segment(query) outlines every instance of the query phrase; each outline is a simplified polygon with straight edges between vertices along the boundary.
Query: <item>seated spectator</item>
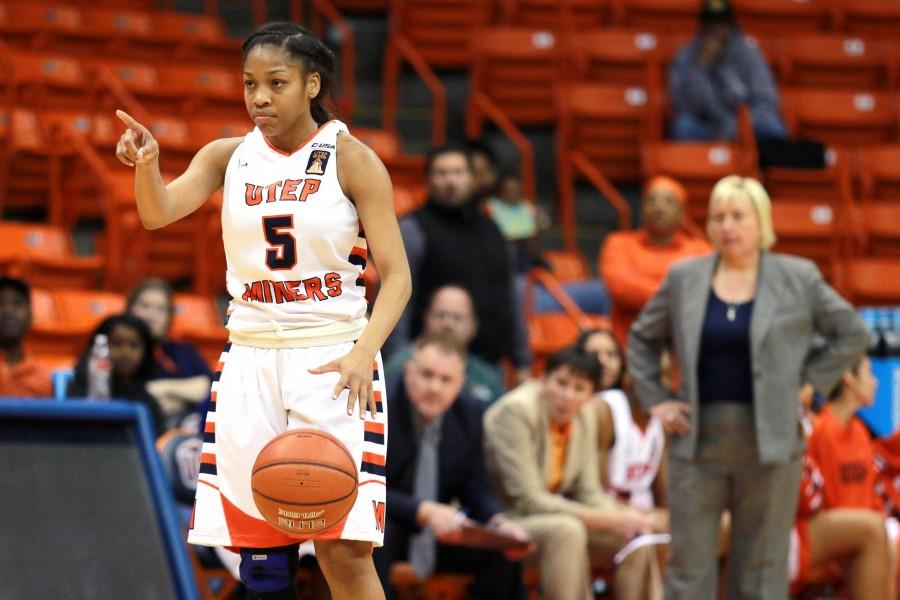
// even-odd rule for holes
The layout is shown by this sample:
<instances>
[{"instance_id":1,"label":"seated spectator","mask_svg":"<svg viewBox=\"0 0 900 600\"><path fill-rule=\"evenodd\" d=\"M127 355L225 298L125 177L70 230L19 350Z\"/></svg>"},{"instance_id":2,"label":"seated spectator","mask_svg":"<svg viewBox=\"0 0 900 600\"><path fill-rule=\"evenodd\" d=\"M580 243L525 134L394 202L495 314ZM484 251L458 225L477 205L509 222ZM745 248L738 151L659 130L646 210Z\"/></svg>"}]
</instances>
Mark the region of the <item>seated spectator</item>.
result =
<instances>
[{"instance_id":1,"label":"seated spectator","mask_svg":"<svg viewBox=\"0 0 900 600\"><path fill-rule=\"evenodd\" d=\"M852 600L895 600L893 574L896 567L883 518L875 512L864 509L840 508L823 508L823 477L807 454L804 458L796 520L791 535L789 570L791 593L798 593L811 582L815 573L836 563L845 577Z\"/></svg>"},{"instance_id":2,"label":"seated spectator","mask_svg":"<svg viewBox=\"0 0 900 600\"><path fill-rule=\"evenodd\" d=\"M512 172L507 172L500 176L496 194L487 199L485 207L488 214L494 221L508 242L516 273L526 273L535 266L543 266L544 262L541 256L541 250L538 238L540 216L536 205L523 197L521 177Z\"/></svg>"},{"instance_id":3,"label":"seated spectator","mask_svg":"<svg viewBox=\"0 0 900 600\"><path fill-rule=\"evenodd\" d=\"M477 141L472 141L465 144L470 158L474 181L476 202L481 203L485 202L497 193L499 182L499 167L495 152L487 144Z\"/></svg>"},{"instance_id":4,"label":"seated spectator","mask_svg":"<svg viewBox=\"0 0 900 600\"><path fill-rule=\"evenodd\" d=\"M485 417L485 449L488 468L510 516L533 537L537 545L537 559L544 598L581 599L590 598L591 566L614 570L615 597L624 600L654 600L661 597L661 578L653 547L642 547L628 554L619 565L612 559L633 537L652 531L652 520L640 511L620 503L604 493L600 484L597 449L596 411L590 401L600 377L600 367L595 356L572 347L550 356L543 379L524 383L503 397L488 410Z\"/></svg>"},{"instance_id":5,"label":"seated spectator","mask_svg":"<svg viewBox=\"0 0 900 600\"><path fill-rule=\"evenodd\" d=\"M711 252L711 247L706 240L689 236L681 231L687 192L681 184L671 178L659 176L649 180L644 188L642 204L642 228L638 230L613 232L607 236L598 260L598 271L604 281L612 299L611 319L613 331L620 344L625 344L630 326L644 305L652 296L665 277L670 266L678 260Z\"/></svg>"},{"instance_id":6,"label":"seated spectator","mask_svg":"<svg viewBox=\"0 0 900 600\"><path fill-rule=\"evenodd\" d=\"M704 0L700 16L700 28L695 38L678 52L669 72L668 85L674 116L670 134L673 139L688 141L734 140L737 133L737 109L740 104L748 105L755 134L760 141L784 138L787 132L780 113L778 89L766 61L756 44L745 36L736 23L728 0Z\"/></svg>"},{"instance_id":7,"label":"seated spectator","mask_svg":"<svg viewBox=\"0 0 900 600\"><path fill-rule=\"evenodd\" d=\"M869 510L876 513L888 529L892 560L896 561L900 539L900 528L894 518L890 516L885 490L880 481L875 458L876 446L867 428L856 414L858 410L873 403L878 383L872 371L871 360L864 353L852 368L846 371L817 416L813 420L812 431L808 439L808 453L819 469L824 480L823 505L827 509L840 508Z\"/></svg>"},{"instance_id":8,"label":"seated spectator","mask_svg":"<svg viewBox=\"0 0 900 600\"><path fill-rule=\"evenodd\" d=\"M8 277L0 277L0 396L19 397L52 397L53 391L50 371L28 355L24 346L24 340L31 326L31 313L30 290L27 284L22 280Z\"/></svg>"},{"instance_id":9,"label":"seated spectator","mask_svg":"<svg viewBox=\"0 0 900 600\"><path fill-rule=\"evenodd\" d=\"M164 415L157 401L147 390L147 383L151 378L154 367L154 343L147 325L137 317L127 314L109 316L102 321L90 336L87 346L80 356L75 368L75 375L67 390L67 397L87 398L89 386L88 365L95 339L99 333L108 337L109 358L111 364L110 395L112 399L128 401L142 404L149 410L157 435L166 430Z\"/></svg>"},{"instance_id":10,"label":"seated spectator","mask_svg":"<svg viewBox=\"0 0 900 600\"><path fill-rule=\"evenodd\" d=\"M456 283L472 291L476 317L480 325L470 345L471 353L498 367L503 359L510 359L521 378L527 376L530 359L526 340L518 340L517 317L518 307L504 238L492 220L481 213L476 206L476 190L470 155L465 147L452 144L432 149L427 156L428 200L424 207L399 222L410 266L413 283L413 296L384 349L385 356L404 346L420 331L427 304L434 290L449 283Z\"/></svg>"},{"instance_id":11,"label":"seated spectator","mask_svg":"<svg viewBox=\"0 0 900 600\"><path fill-rule=\"evenodd\" d=\"M873 403L878 382L874 376L868 356L862 355L854 367L846 371L813 422L812 432L808 439L809 452L825 479L824 506L829 507L867 508L882 511L883 501L876 492L876 469L873 439L866 427L856 414L858 410Z\"/></svg>"},{"instance_id":12,"label":"seated spectator","mask_svg":"<svg viewBox=\"0 0 900 600\"><path fill-rule=\"evenodd\" d=\"M640 407L629 388L625 372L623 351L611 331L595 330L583 333L577 346L583 351L597 356L601 365L601 388L597 396L599 472L602 486L623 502L651 516L656 531L668 531L668 516L665 507L666 464L664 459L666 439L662 425L658 418L649 415Z\"/></svg>"},{"instance_id":13,"label":"seated spectator","mask_svg":"<svg viewBox=\"0 0 900 600\"><path fill-rule=\"evenodd\" d=\"M188 343L171 341L168 337L174 314L174 307L171 288L164 280L148 277L132 290L127 301L126 312L140 318L147 324L156 345L152 377L147 384L147 390L156 398L166 415L176 420L180 416L197 412L197 406L209 396L212 374L208 366L195 347Z\"/></svg>"},{"instance_id":14,"label":"seated spectator","mask_svg":"<svg viewBox=\"0 0 900 600\"><path fill-rule=\"evenodd\" d=\"M423 334L442 334L453 335L467 348L478 328L471 296L464 288L454 285L447 285L437 289L433 294L424 318L424 327ZM470 354L466 360L465 379L466 390L485 405L489 405L505 392L502 377L499 369L476 356ZM385 376L388 384L403 377L404 368L412 352L412 344L396 351L385 364Z\"/></svg>"},{"instance_id":15,"label":"seated spectator","mask_svg":"<svg viewBox=\"0 0 900 600\"><path fill-rule=\"evenodd\" d=\"M434 571L468 572L476 576L471 596L484 600L523 598L521 573L517 563L509 561L502 554L457 547L447 544L469 520L489 525L523 540L528 540L527 534L503 515L502 506L491 490L482 458L482 404L464 391L465 349L456 337L430 333L415 343L403 380L388 381L387 393L390 404L388 419L390 438L387 454L387 496L384 546L374 552L375 564L389 599L395 594L389 580L391 564L408 559L421 579Z\"/></svg>"},{"instance_id":16,"label":"seated spectator","mask_svg":"<svg viewBox=\"0 0 900 600\"><path fill-rule=\"evenodd\" d=\"M796 517L791 534L789 561L790 588L792 593L800 593L817 571L827 570L830 576L834 571L833 564L837 563L846 580L852 600L894 600L896 558L889 540L888 529L881 514L866 508L826 508L825 497L828 484L809 449L803 458ZM812 402L813 390L811 385L807 384L801 389L800 398L804 430L809 434L812 428L807 415Z\"/></svg>"}]
</instances>

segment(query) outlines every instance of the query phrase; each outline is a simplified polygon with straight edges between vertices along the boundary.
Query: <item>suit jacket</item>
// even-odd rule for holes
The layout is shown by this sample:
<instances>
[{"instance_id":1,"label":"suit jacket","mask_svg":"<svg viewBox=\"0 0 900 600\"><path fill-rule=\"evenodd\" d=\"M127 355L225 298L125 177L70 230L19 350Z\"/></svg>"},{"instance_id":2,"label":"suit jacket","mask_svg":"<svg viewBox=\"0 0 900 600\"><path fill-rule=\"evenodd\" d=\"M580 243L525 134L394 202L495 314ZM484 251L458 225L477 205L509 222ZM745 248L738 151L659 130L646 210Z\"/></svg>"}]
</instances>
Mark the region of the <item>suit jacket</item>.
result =
<instances>
[{"instance_id":1,"label":"suit jacket","mask_svg":"<svg viewBox=\"0 0 900 600\"><path fill-rule=\"evenodd\" d=\"M553 446L546 407L540 394L541 384L536 381L529 381L507 393L488 409L485 416L485 459L496 488L510 515L519 517L548 513L578 514L588 505L602 508L613 505L614 501L602 491L599 476L597 441L597 415L591 402L576 414L572 422L563 475L559 493L550 492L547 487Z\"/></svg>"},{"instance_id":2,"label":"suit jacket","mask_svg":"<svg viewBox=\"0 0 900 600\"><path fill-rule=\"evenodd\" d=\"M472 519L485 523L496 514L502 512L502 506L491 489L484 465L482 453L482 403L471 396L464 389L443 416L439 449L439 489L437 501L449 504L456 499ZM414 531L420 530L415 519L421 500L413 494L419 441L414 424L414 410L408 399L403 379L389 383L388 440L386 473L387 485L387 518Z\"/></svg>"},{"instance_id":3,"label":"suit jacket","mask_svg":"<svg viewBox=\"0 0 900 600\"><path fill-rule=\"evenodd\" d=\"M750 328L755 424L760 459L764 462L784 462L804 447L798 423L798 390L805 381L811 383L820 394L827 394L868 345L868 332L855 310L825 281L812 261L762 251ZM629 372L639 399L646 410L670 398L672 394L660 384L660 355L665 347L673 346L681 371L681 399L691 406L692 432L686 436L673 436L670 441L671 455L691 460L696 452L699 410L697 368L705 311L719 254L714 254L676 263L631 328L628 343ZM824 344L814 343L815 338L824 338Z\"/></svg>"}]
</instances>

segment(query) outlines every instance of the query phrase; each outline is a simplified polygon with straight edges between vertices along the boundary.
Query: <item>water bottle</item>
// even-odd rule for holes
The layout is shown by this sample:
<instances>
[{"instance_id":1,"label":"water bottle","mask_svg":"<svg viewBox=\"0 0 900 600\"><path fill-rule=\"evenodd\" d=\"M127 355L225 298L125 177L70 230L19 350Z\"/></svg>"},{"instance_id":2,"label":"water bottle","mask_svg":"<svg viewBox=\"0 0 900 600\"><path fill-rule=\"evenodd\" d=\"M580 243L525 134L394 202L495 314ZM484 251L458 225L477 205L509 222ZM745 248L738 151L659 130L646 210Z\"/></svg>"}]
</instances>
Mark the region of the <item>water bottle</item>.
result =
<instances>
[{"instance_id":1,"label":"water bottle","mask_svg":"<svg viewBox=\"0 0 900 600\"><path fill-rule=\"evenodd\" d=\"M96 334L88 362L87 375L87 397L92 400L109 400L111 393L111 386L112 366L109 356L108 337L104 334Z\"/></svg>"}]
</instances>

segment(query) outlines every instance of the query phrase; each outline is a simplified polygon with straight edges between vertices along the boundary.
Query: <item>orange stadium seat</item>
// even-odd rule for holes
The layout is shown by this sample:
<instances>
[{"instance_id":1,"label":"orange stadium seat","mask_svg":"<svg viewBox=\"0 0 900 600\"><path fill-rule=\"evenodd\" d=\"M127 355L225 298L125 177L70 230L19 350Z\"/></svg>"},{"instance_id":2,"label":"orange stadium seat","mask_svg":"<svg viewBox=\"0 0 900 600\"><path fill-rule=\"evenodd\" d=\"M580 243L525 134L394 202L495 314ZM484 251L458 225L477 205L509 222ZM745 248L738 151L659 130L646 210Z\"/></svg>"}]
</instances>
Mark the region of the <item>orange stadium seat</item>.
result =
<instances>
[{"instance_id":1,"label":"orange stadium seat","mask_svg":"<svg viewBox=\"0 0 900 600\"><path fill-rule=\"evenodd\" d=\"M39 210L49 211L54 202L58 200L61 192L57 185L59 177L53 175L59 172L62 149L54 145L36 113L29 110L16 108L4 115L4 142L0 147L0 214L8 214L10 209Z\"/></svg>"},{"instance_id":2,"label":"orange stadium seat","mask_svg":"<svg viewBox=\"0 0 900 600\"><path fill-rule=\"evenodd\" d=\"M639 29L647 29L659 32L681 31L687 33L692 32L697 28L699 11L701 6L700 0L618 0L615 17L619 25Z\"/></svg>"},{"instance_id":3,"label":"orange stadium seat","mask_svg":"<svg viewBox=\"0 0 900 600\"><path fill-rule=\"evenodd\" d=\"M60 228L46 225L5 221L0 221L0 238L3 242L0 252L0 267L8 273L28 280L30 284L38 287L90 289L100 284L103 265L103 260L99 256L83 257L74 254L69 236Z\"/></svg>"},{"instance_id":4,"label":"orange stadium seat","mask_svg":"<svg viewBox=\"0 0 900 600\"><path fill-rule=\"evenodd\" d=\"M898 117L893 99L887 93L864 91L792 89L782 93L785 117L791 132L798 137L819 140L829 144L851 146L893 141L897 139L897 123Z\"/></svg>"},{"instance_id":5,"label":"orange stadium seat","mask_svg":"<svg viewBox=\"0 0 900 600\"><path fill-rule=\"evenodd\" d=\"M645 141L661 138L659 130L654 131L654 117L661 109L659 98L653 97L644 87L623 85L583 83L560 88L558 98L559 111L557 152L561 171L572 166L573 154L579 154L607 178L617 182L638 180L640 176L640 147Z\"/></svg>"},{"instance_id":6,"label":"orange stadium seat","mask_svg":"<svg viewBox=\"0 0 900 600\"><path fill-rule=\"evenodd\" d=\"M424 205L426 192L423 186L412 187L395 185L393 189L394 197L394 209L398 218L413 212Z\"/></svg>"},{"instance_id":7,"label":"orange stadium seat","mask_svg":"<svg viewBox=\"0 0 900 600\"><path fill-rule=\"evenodd\" d=\"M607 0L504 0L504 22L510 25L539 29L546 29L558 31L567 30L599 28L607 24L611 16L611 2Z\"/></svg>"},{"instance_id":8,"label":"orange stadium seat","mask_svg":"<svg viewBox=\"0 0 900 600\"><path fill-rule=\"evenodd\" d=\"M861 252L867 256L878 257L888 257L900 259L900 205L886 202L864 202L856 208L857 216L855 221L859 229Z\"/></svg>"},{"instance_id":9,"label":"orange stadium seat","mask_svg":"<svg viewBox=\"0 0 900 600\"><path fill-rule=\"evenodd\" d=\"M879 42L838 34L798 34L786 37L781 41L782 52L781 85L799 87L840 88L856 90L886 88L889 82L889 65L882 46Z\"/></svg>"},{"instance_id":10,"label":"orange stadium seat","mask_svg":"<svg viewBox=\"0 0 900 600\"><path fill-rule=\"evenodd\" d=\"M545 359L554 352L575 342L581 331L592 328L609 328L609 323L606 318L594 315L588 316L580 309L562 288L558 279L550 272L537 267L529 273L523 301L525 320L528 328L530 345L535 357L533 368L535 373L539 373ZM538 313L533 309L534 288L540 285L558 301L563 308L563 312Z\"/></svg>"},{"instance_id":11,"label":"orange stadium seat","mask_svg":"<svg viewBox=\"0 0 900 600\"><path fill-rule=\"evenodd\" d=\"M51 323L43 319L34 322L28 346L39 354L77 356L86 346L90 334L100 321L110 315L121 313L125 307L124 295L107 292L55 289L45 292L52 298L53 312L48 309L44 311L49 317L52 313L55 318Z\"/></svg>"},{"instance_id":12,"label":"orange stadium seat","mask_svg":"<svg viewBox=\"0 0 900 600\"><path fill-rule=\"evenodd\" d=\"M198 140L193 137L193 132L188 120L172 116L162 116L153 118L145 124L150 130L162 150L159 157L161 169L166 172L175 173L180 173L184 171L197 151L201 147Z\"/></svg>"},{"instance_id":13,"label":"orange stadium seat","mask_svg":"<svg viewBox=\"0 0 900 600\"><path fill-rule=\"evenodd\" d=\"M485 122L489 121L503 132L517 148L522 163L521 172L524 193L528 197L535 197L534 148L519 128L523 126L550 126L557 118L556 101L556 88L565 65L561 36L548 31L519 28L495 28L484 30L473 42L473 51L476 58L471 74L470 97L467 105L465 133L468 138L475 139L482 137Z\"/></svg>"},{"instance_id":14,"label":"orange stadium seat","mask_svg":"<svg viewBox=\"0 0 900 600\"><path fill-rule=\"evenodd\" d=\"M90 6L84 5L77 7L66 7L67 11L73 9L79 11L68 18L69 24L56 19L58 25L48 28L32 40L31 47L70 53L86 58L102 54L119 55L130 50L129 41L147 38L153 35L150 13L145 10L123 7ZM59 14L60 4L44 5L44 18ZM35 5L36 10L42 5Z\"/></svg>"},{"instance_id":15,"label":"orange stadium seat","mask_svg":"<svg viewBox=\"0 0 900 600\"><path fill-rule=\"evenodd\" d=\"M394 130L352 127L351 133L372 149L379 157L385 165L395 186L420 187L424 185L425 171L425 156L418 154L408 154L404 152L399 135Z\"/></svg>"},{"instance_id":16,"label":"orange stadium seat","mask_svg":"<svg viewBox=\"0 0 900 600\"><path fill-rule=\"evenodd\" d=\"M527 125L550 125L556 117L554 90L554 84L561 65L562 55L561 40L551 32L524 28L495 28L483 31L473 42L474 46L475 62L472 71L470 105L467 114L467 134L473 137L479 137L484 120L488 113L499 111L516 124Z\"/></svg>"},{"instance_id":17,"label":"orange stadium seat","mask_svg":"<svg viewBox=\"0 0 900 600\"><path fill-rule=\"evenodd\" d=\"M13 92L11 102L15 105L44 108L87 108L93 105L88 78L88 74L78 60L61 53L14 52L10 58Z\"/></svg>"},{"instance_id":18,"label":"orange stadium seat","mask_svg":"<svg viewBox=\"0 0 900 600\"><path fill-rule=\"evenodd\" d=\"M836 17L831 0L804 0L800 1L772 0L731 0L739 23L743 29L751 33L768 34L790 33L828 30L832 25Z\"/></svg>"},{"instance_id":19,"label":"orange stadium seat","mask_svg":"<svg viewBox=\"0 0 900 600\"><path fill-rule=\"evenodd\" d=\"M900 171L898 167L900 163L900 145L878 145L861 148L859 152L858 168L862 186L862 199L877 201L883 200L896 201L900 200Z\"/></svg>"},{"instance_id":20,"label":"orange stadium seat","mask_svg":"<svg viewBox=\"0 0 900 600\"><path fill-rule=\"evenodd\" d=\"M552 273L560 283L576 282L585 280L590 277L590 270L586 260L582 254L578 251L554 250L545 250L542 254L543 258L549 263Z\"/></svg>"},{"instance_id":21,"label":"orange stadium seat","mask_svg":"<svg viewBox=\"0 0 900 600\"><path fill-rule=\"evenodd\" d=\"M211 365L215 365L221 354L224 345L229 338L221 316L213 298L209 296L186 294L174 294L173 298L175 314L171 333L173 338L185 340L197 346L203 356Z\"/></svg>"},{"instance_id":22,"label":"orange stadium seat","mask_svg":"<svg viewBox=\"0 0 900 600\"><path fill-rule=\"evenodd\" d=\"M121 174L121 165L114 156L115 146L123 129L122 125L110 112L68 111L41 111L40 119L54 144L70 153L69 158L64 164L58 191L50 201L50 222L67 228L73 226L80 217L105 218L108 206L102 190L110 188L98 185L99 174L91 168L86 168L86 154L93 154L97 162ZM84 142L90 149L72 147L74 143L69 136L74 134ZM132 184L124 189L131 195Z\"/></svg>"},{"instance_id":23,"label":"orange stadium seat","mask_svg":"<svg viewBox=\"0 0 900 600\"><path fill-rule=\"evenodd\" d=\"M83 24L82 10L78 5L62 3L17 2L8 0L3 3L2 32L6 41L8 35L12 35L14 39L20 37L27 41L27 45L31 48L45 46L48 38L54 34L77 34Z\"/></svg>"},{"instance_id":24,"label":"orange stadium seat","mask_svg":"<svg viewBox=\"0 0 900 600\"><path fill-rule=\"evenodd\" d=\"M764 174L766 188L770 195L779 197L830 200L852 196L852 184L850 166L853 154L840 148L831 148L826 151L826 166L822 169L796 169L781 167L767 167Z\"/></svg>"},{"instance_id":25,"label":"orange stadium seat","mask_svg":"<svg viewBox=\"0 0 900 600\"><path fill-rule=\"evenodd\" d=\"M778 197L772 199L772 218L777 240L774 250L808 258L815 261L826 278L830 278L834 271L834 264L840 253L838 234L839 210L836 203L785 198Z\"/></svg>"},{"instance_id":26,"label":"orange stadium seat","mask_svg":"<svg viewBox=\"0 0 900 600\"><path fill-rule=\"evenodd\" d=\"M181 107L184 115L205 114L227 115L233 118L239 118L247 113L242 100L243 81L237 67L232 68L195 66L179 64L159 67L159 76L171 93L183 99Z\"/></svg>"},{"instance_id":27,"label":"orange stadium seat","mask_svg":"<svg viewBox=\"0 0 900 600\"><path fill-rule=\"evenodd\" d=\"M243 137L253 129L253 125L248 116L244 115L242 119L226 120L220 117L208 118L192 117L189 121L191 136L196 143L198 148L207 143L217 139L235 137Z\"/></svg>"},{"instance_id":28,"label":"orange stadium seat","mask_svg":"<svg viewBox=\"0 0 900 600\"><path fill-rule=\"evenodd\" d=\"M557 173L560 207L560 215L567 244L574 244L576 224L575 203L576 182L583 181L591 185L617 213L619 229L631 227L630 207L613 186L611 181L635 183L641 176L641 145L650 140L658 140L660 122L653 116L661 112L660 101L642 87L634 86L584 83L561 87L558 94L559 118L557 129Z\"/></svg>"},{"instance_id":29,"label":"orange stadium seat","mask_svg":"<svg viewBox=\"0 0 900 600\"><path fill-rule=\"evenodd\" d=\"M385 46L383 88L383 127L389 130L396 129L396 117L400 91L399 86L403 63L408 64L429 89L433 99L433 119L432 142L439 145L446 137L446 92L434 69L467 69L473 60L471 38L483 28L492 25L497 17L497 3L481 0L392 0L390 10L390 34Z\"/></svg>"},{"instance_id":30,"label":"orange stadium seat","mask_svg":"<svg viewBox=\"0 0 900 600\"><path fill-rule=\"evenodd\" d=\"M659 65L661 41L655 33L631 29L602 29L575 34L569 54L574 64L574 76L576 80L616 84L638 85L650 88L662 85L662 75Z\"/></svg>"},{"instance_id":31,"label":"orange stadium seat","mask_svg":"<svg viewBox=\"0 0 900 600\"><path fill-rule=\"evenodd\" d=\"M878 36L886 39L895 38L900 27L900 3L882 0L837 0L838 11L846 31L853 34L868 36Z\"/></svg>"},{"instance_id":32,"label":"orange stadium seat","mask_svg":"<svg viewBox=\"0 0 900 600\"><path fill-rule=\"evenodd\" d=\"M755 159L738 145L723 143L683 142L658 142L645 144L642 150L642 169L645 179L657 175L668 175L681 182L688 191L688 200L687 213L695 222L705 222L710 193L715 183L724 176L735 174L756 175Z\"/></svg>"},{"instance_id":33,"label":"orange stadium seat","mask_svg":"<svg viewBox=\"0 0 900 600\"><path fill-rule=\"evenodd\" d=\"M184 94L176 92L164 79L159 68L151 62L131 59L111 58L93 58L88 63L94 70L107 69L145 109L152 114L172 114L179 111L185 99ZM111 96L100 96L99 108L112 113L115 108L119 108L119 100Z\"/></svg>"},{"instance_id":34,"label":"orange stadium seat","mask_svg":"<svg viewBox=\"0 0 900 600\"><path fill-rule=\"evenodd\" d=\"M391 7L390 21L393 38L401 37L414 48L423 61L433 68L459 69L468 67L473 59L472 50L470 45L472 34L481 28L489 26L495 21L497 8L494 2L481 0L393 0Z\"/></svg>"},{"instance_id":35,"label":"orange stadium seat","mask_svg":"<svg viewBox=\"0 0 900 600\"><path fill-rule=\"evenodd\" d=\"M844 262L841 266L840 285L846 296L856 305L883 305L900 304L900 260L887 258L855 258Z\"/></svg>"},{"instance_id":36,"label":"orange stadium seat","mask_svg":"<svg viewBox=\"0 0 900 600\"><path fill-rule=\"evenodd\" d=\"M241 60L241 40L229 38L220 19L210 15L193 14L171 11L153 13L154 39L173 46L172 58L186 59L203 64L213 64L238 70Z\"/></svg>"}]
</instances>

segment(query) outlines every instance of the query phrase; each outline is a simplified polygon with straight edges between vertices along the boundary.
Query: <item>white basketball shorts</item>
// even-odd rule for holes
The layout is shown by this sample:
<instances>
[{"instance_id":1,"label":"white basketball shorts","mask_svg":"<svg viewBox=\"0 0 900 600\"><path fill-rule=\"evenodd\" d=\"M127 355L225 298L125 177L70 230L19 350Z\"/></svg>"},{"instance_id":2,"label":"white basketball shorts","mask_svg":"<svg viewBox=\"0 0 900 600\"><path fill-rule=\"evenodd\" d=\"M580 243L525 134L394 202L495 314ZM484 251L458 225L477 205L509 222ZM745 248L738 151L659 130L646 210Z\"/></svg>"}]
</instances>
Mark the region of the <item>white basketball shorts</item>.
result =
<instances>
[{"instance_id":1,"label":"white basketball shorts","mask_svg":"<svg viewBox=\"0 0 900 600\"><path fill-rule=\"evenodd\" d=\"M385 505L385 459L387 439L387 407L381 357L377 354L372 375L378 414L374 420L367 411L365 421L359 418L357 408L350 417L346 409L346 389L333 401L331 394L339 379L339 373L312 375L308 370L345 355L353 348L353 341L326 346L281 349L259 348L228 343L225 347L212 382L210 408L205 426L199 478L188 541L194 544L235 548L261 548L283 546L307 539L346 539L372 542L377 547L383 544ZM251 490L252 467L259 452L273 437L287 430L306 427L318 428L331 434L343 442L355 459L359 475L359 490L356 502L343 522L321 534L303 539L286 535L270 526L256 509Z\"/></svg>"}]
</instances>

